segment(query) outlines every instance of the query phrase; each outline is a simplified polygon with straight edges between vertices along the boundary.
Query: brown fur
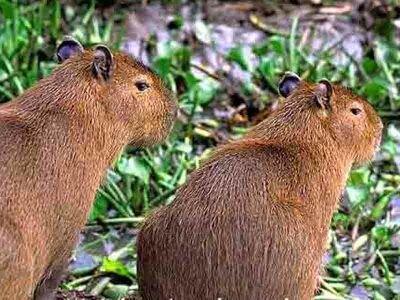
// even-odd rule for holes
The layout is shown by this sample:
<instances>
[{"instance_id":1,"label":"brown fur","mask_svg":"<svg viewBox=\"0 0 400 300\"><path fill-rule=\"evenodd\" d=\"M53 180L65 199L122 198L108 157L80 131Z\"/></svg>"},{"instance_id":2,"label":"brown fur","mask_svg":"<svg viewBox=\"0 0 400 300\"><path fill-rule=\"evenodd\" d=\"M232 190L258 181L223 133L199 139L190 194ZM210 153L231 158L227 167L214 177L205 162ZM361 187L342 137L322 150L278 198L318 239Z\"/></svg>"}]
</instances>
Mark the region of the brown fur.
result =
<instances>
[{"instance_id":1,"label":"brown fur","mask_svg":"<svg viewBox=\"0 0 400 300\"><path fill-rule=\"evenodd\" d=\"M36 286L35 299L53 299L52 291L58 284L63 270L76 243L78 233L84 226L98 186L106 169L127 142L137 146L151 145L165 139L175 118L176 103L159 78L148 69L128 56L118 53L114 54L114 75L107 81L95 78L91 69L94 51L88 50L67 60L49 76L15 100L0 107L0 289L0 298L10 300L32 299ZM137 79L146 79L151 88L140 94L134 84Z\"/></svg>"},{"instance_id":2,"label":"brown fur","mask_svg":"<svg viewBox=\"0 0 400 300\"><path fill-rule=\"evenodd\" d=\"M172 204L157 211L145 222L138 236L138 276L143 299L150 300L172 299L177 300L214 299L220 298L232 300L253 299L311 299L317 285L317 276L324 250L330 221L344 187L349 172L353 164L365 162L371 158L380 140L382 124L372 107L364 100L339 86L333 86L332 110L326 111L314 104L316 84L302 83L277 111L250 131L244 138L218 148L210 160L192 174L189 180L178 192ZM358 118L350 114L350 108L354 106L363 108L364 114Z\"/></svg>"}]
</instances>

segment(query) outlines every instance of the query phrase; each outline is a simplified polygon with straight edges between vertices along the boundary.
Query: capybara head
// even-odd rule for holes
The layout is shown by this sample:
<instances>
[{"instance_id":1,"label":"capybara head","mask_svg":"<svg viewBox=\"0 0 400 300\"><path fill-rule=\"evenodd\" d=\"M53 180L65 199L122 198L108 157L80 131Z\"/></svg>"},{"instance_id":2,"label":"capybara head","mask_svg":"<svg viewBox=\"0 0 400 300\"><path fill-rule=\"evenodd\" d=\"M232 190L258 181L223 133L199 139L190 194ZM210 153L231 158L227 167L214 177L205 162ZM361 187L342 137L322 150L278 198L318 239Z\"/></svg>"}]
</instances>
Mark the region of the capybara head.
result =
<instances>
[{"instance_id":1,"label":"capybara head","mask_svg":"<svg viewBox=\"0 0 400 300\"><path fill-rule=\"evenodd\" d=\"M366 162L371 159L378 148L380 143L383 125L379 117L371 105L362 98L356 95L346 88L341 86L331 84L329 81L324 79L315 84L302 81L295 73L286 73L279 83L279 90L281 95L286 98L286 105L298 105L299 110L312 110L320 121L321 127L326 133L331 135L332 139L337 142L339 148L351 154L353 160L356 165Z\"/></svg>"},{"instance_id":2,"label":"capybara head","mask_svg":"<svg viewBox=\"0 0 400 300\"><path fill-rule=\"evenodd\" d=\"M97 100L112 120L114 125L130 137L129 142L136 146L147 146L155 144L165 139L171 129L176 116L177 106L175 99L159 77L149 68L126 54L119 53L113 54L107 46L99 45L92 49L85 50L80 43L67 36L57 48L57 56L63 76L68 76L80 82L87 93L100 95Z\"/></svg>"}]
</instances>

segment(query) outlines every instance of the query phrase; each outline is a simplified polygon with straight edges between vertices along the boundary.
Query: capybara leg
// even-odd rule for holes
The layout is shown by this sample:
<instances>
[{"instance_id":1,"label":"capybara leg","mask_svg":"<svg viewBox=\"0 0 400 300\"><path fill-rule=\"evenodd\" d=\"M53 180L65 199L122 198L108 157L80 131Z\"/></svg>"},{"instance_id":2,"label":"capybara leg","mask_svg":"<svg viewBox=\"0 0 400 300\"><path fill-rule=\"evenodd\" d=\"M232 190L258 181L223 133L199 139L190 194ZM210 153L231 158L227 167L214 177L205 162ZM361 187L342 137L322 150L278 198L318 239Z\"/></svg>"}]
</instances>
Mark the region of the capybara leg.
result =
<instances>
[{"instance_id":1,"label":"capybara leg","mask_svg":"<svg viewBox=\"0 0 400 300\"><path fill-rule=\"evenodd\" d=\"M0 300L31 300L33 297L34 281L33 283L34 266L32 256L28 251L21 238L16 234L18 233L0 227Z\"/></svg>"},{"instance_id":2,"label":"capybara leg","mask_svg":"<svg viewBox=\"0 0 400 300\"><path fill-rule=\"evenodd\" d=\"M51 300L55 299L56 290L60 283L63 277L65 271L68 265L68 260L67 262L56 265L50 268L44 275L42 279L36 288L34 296L34 300Z\"/></svg>"}]
</instances>

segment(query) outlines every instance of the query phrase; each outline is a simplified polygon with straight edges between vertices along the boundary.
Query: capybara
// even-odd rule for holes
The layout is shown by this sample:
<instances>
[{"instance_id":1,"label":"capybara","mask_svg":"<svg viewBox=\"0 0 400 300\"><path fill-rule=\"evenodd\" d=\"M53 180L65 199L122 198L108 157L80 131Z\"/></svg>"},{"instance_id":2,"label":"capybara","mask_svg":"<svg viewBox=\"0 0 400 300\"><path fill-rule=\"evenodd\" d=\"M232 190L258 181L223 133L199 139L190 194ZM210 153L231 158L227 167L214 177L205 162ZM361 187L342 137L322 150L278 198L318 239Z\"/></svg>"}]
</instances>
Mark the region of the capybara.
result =
<instances>
[{"instance_id":1,"label":"capybara","mask_svg":"<svg viewBox=\"0 0 400 300\"><path fill-rule=\"evenodd\" d=\"M16 99L0 107L0 266L0 299L11 300L38 299L53 299L55 289L68 262L80 231L84 226L98 187L107 168L127 143L136 146L147 146L160 142L168 135L175 118L177 105L169 90L165 88L161 80L148 67L122 53L112 53L105 45L99 45L93 49L86 50L73 38L67 38L57 47L57 56L61 65L49 76L43 79Z\"/></svg>"},{"instance_id":2,"label":"capybara","mask_svg":"<svg viewBox=\"0 0 400 300\"><path fill-rule=\"evenodd\" d=\"M295 74L287 73L279 83L280 94L286 98L283 104L266 119L254 127L242 138L217 148L209 160L199 169L192 173L187 183L180 188L173 203L156 211L143 225L138 237L138 273L141 292L144 300L193 300L197 299L218 300L311 299L317 287L317 278L325 248L331 217L337 206L351 167L371 160L380 142L382 127L380 119L370 104L347 89L324 80L314 84L302 80Z\"/></svg>"}]
</instances>

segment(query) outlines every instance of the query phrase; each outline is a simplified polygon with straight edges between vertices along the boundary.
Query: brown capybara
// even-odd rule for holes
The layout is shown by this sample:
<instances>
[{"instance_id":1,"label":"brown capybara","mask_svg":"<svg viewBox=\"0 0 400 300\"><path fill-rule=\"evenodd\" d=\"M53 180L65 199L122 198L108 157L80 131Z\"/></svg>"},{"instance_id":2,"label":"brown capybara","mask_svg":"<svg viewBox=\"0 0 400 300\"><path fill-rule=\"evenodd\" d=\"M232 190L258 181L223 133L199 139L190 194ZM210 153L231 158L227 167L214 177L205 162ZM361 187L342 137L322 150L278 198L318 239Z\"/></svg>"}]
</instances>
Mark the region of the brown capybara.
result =
<instances>
[{"instance_id":1,"label":"brown capybara","mask_svg":"<svg viewBox=\"0 0 400 300\"><path fill-rule=\"evenodd\" d=\"M315 84L301 81L297 75L289 73L281 80L279 87L281 94L287 98L280 108L241 139L218 148L209 160L199 169L193 173L188 181L178 192L172 204L157 211L145 222L138 236L138 267L139 285L144 300L192 300L196 299L217 300L311 299L316 289L318 273L325 248L330 221L345 185L351 167L371 159L380 142L382 127L381 121L374 110L366 101L340 86L333 85L325 80Z\"/></svg>"},{"instance_id":2,"label":"brown capybara","mask_svg":"<svg viewBox=\"0 0 400 300\"><path fill-rule=\"evenodd\" d=\"M126 144L138 146L152 145L163 140L168 134L174 121L177 107L174 99L158 77L149 69L137 61L121 53L112 54L106 46L100 45L91 50L86 50L75 40L67 38L57 47L57 57L62 64L53 73L13 101L0 107L0 298L9 300L42 299L54 299L53 290L58 284L77 240L78 235L85 223L97 189L107 168Z\"/></svg>"}]
</instances>

